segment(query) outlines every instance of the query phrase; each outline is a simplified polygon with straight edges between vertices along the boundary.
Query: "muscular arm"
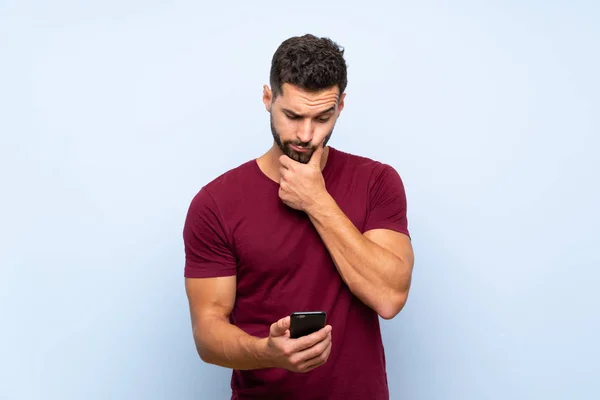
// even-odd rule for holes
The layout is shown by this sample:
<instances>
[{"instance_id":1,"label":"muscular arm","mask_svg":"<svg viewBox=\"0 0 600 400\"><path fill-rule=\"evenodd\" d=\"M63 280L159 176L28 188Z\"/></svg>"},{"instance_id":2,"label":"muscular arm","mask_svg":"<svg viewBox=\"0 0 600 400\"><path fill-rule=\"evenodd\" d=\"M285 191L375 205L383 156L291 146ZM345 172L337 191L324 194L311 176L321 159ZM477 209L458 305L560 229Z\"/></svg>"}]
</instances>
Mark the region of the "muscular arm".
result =
<instances>
[{"instance_id":1,"label":"muscular arm","mask_svg":"<svg viewBox=\"0 0 600 400\"><path fill-rule=\"evenodd\" d=\"M260 339L247 334L243 331L230 323L228 318L235 302L236 276L225 277L196 279L192 278L186 278L185 283L190 309L194 339L198 353L203 361L209 363L232 369L245 370L270 367L265 355L266 339Z\"/></svg>"},{"instance_id":2,"label":"muscular arm","mask_svg":"<svg viewBox=\"0 0 600 400\"><path fill-rule=\"evenodd\" d=\"M236 300L236 259L230 247L224 225L218 217L220 213L216 203L206 190L202 190L195 198L190 208L184 229L184 239L186 256L185 275L185 288L188 299L192 323L193 336L199 355L204 362L236 370L243 370L269 368L282 368L296 372L306 372L318 367L327 361L331 350L331 327L327 326L315 333L296 339L289 338L290 317L286 316L272 323L269 328L268 337L260 338L249 335L241 329L230 323L230 316Z\"/></svg>"},{"instance_id":3,"label":"muscular arm","mask_svg":"<svg viewBox=\"0 0 600 400\"><path fill-rule=\"evenodd\" d=\"M331 196L327 196L318 206L306 211L328 249L341 276L355 296L377 312L383 319L391 319L399 313L406 303L410 286L414 258L410 239L406 235L389 230L381 229L371 230L363 235L353 224L337 205Z\"/></svg>"}]
</instances>

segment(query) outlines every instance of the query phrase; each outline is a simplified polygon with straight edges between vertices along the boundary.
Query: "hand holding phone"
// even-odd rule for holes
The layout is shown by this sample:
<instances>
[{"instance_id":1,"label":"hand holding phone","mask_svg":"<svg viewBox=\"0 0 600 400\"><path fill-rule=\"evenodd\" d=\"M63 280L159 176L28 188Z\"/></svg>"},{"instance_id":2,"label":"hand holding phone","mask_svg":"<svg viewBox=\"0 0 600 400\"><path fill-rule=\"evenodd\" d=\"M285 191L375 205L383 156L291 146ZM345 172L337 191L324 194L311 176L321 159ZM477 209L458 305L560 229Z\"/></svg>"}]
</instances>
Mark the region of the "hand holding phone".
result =
<instances>
[{"instance_id":1,"label":"hand holding phone","mask_svg":"<svg viewBox=\"0 0 600 400\"><path fill-rule=\"evenodd\" d=\"M294 319L290 316L281 319L270 326L270 334L266 342L267 353L272 365L295 372L307 372L324 364L327 360L331 351L331 333L332 327L324 324L324 313L311 314L310 318L306 317L306 313L294 313ZM323 326L318 330L296 338L291 338L291 322L296 319L301 320L307 320L300 323L294 322L294 330L295 336L312 330L316 327ZM304 314L304 318L296 318Z\"/></svg>"}]
</instances>

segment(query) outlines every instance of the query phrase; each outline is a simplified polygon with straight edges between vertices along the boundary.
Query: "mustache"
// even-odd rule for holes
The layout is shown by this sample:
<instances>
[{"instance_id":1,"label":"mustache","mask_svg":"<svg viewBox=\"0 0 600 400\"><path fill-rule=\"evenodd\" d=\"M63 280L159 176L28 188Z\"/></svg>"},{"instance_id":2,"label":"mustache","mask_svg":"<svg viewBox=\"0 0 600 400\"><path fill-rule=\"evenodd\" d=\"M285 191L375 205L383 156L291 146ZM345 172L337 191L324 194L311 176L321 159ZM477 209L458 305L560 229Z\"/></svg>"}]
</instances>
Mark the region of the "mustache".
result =
<instances>
[{"instance_id":1,"label":"mustache","mask_svg":"<svg viewBox=\"0 0 600 400\"><path fill-rule=\"evenodd\" d=\"M287 143L295 146L301 148L310 148L315 147L310 145L311 142L306 142L292 141L288 141Z\"/></svg>"}]
</instances>

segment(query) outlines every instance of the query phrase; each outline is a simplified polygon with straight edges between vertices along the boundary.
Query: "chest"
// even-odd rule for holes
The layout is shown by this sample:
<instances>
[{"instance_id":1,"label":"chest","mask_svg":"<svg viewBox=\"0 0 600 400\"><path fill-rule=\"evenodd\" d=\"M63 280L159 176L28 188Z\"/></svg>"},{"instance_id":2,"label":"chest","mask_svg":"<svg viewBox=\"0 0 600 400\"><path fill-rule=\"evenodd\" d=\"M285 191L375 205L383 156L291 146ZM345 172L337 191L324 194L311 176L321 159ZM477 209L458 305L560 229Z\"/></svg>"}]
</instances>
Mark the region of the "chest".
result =
<instances>
[{"instance_id":1,"label":"chest","mask_svg":"<svg viewBox=\"0 0 600 400\"><path fill-rule=\"evenodd\" d=\"M248 290L255 289L257 284L268 287L281 286L293 282L314 282L337 276L337 272L327 248L317 230L306 213L289 208L279 198L277 189L268 193L250 194L246 201L246 206L251 204L251 210L247 210L237 221L233 231L234 246L238 264L238 282L253 282L254 287ZM362 234L367 212L367 205L365 191L342 182L335 185L329 185L328 191L342 211Z\"/></svg>"}]
</instances>

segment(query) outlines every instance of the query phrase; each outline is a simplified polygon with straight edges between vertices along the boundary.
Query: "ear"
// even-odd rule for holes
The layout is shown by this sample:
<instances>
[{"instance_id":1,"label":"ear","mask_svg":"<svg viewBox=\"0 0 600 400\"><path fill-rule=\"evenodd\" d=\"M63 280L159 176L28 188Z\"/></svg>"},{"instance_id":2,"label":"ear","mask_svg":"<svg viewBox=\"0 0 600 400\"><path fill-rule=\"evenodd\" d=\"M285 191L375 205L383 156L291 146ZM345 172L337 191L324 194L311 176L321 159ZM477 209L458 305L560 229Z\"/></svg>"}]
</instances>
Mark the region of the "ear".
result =
<instances>
[{"instance_id":1,"label":"ear","mask_svg":"<svg viewBox=\"0 0 600 400\"><path fill-rule=\"evenodd\" d=\"M340 97L339 103L338 106L338 116L341 113L344 107L344 102L346 95L346 93L343 93Z\"/></svg>"},{"instance_id":2,"label":"ear","mask_svg":"<svg viewBox=\"0 0 600 400\"><path fill-rule=\"evenodd\" d=\"M271 110L272 96L272 92L270 88L266 85L264 85L263 88L263 102L265 105L267 111L270 112Z\"/></svg>"}]
</instances>

